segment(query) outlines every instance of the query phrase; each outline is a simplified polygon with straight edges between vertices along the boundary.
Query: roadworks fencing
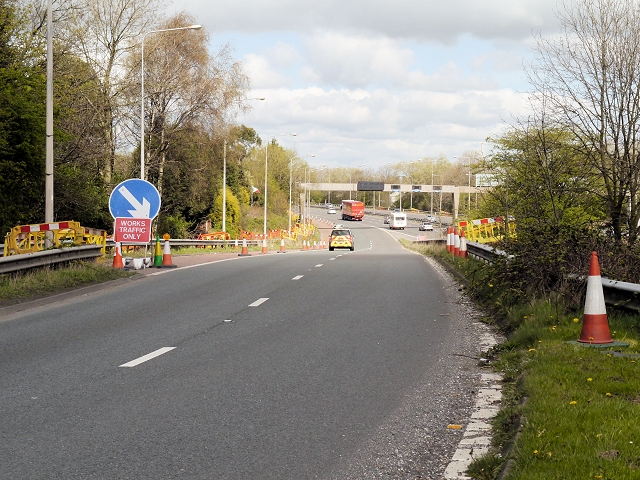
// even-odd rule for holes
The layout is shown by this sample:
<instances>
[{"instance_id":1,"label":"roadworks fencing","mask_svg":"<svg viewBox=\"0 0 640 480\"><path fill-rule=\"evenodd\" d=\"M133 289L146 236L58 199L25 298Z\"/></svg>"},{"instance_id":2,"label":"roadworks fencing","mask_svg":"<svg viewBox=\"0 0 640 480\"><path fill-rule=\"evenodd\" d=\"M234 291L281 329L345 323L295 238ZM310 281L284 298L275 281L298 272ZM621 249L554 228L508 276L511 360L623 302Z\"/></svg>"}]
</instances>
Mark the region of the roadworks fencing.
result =
<instances>
[{"instance_id":1,"label":"roadworks fencing","mask_svg":"<svg viewBox=\"0 0 640 480\"><path fill-rule=\"evenodd\" d=\"M28 225L20 225L13 227L5 237L4 244L4 256L33 253L52 248L59 248L84 245L101 245L102 256L106 255L106 244L107 234L105 230L95 229L81 226L79 222L71 221Z\"/></svg>"}]
</instances>

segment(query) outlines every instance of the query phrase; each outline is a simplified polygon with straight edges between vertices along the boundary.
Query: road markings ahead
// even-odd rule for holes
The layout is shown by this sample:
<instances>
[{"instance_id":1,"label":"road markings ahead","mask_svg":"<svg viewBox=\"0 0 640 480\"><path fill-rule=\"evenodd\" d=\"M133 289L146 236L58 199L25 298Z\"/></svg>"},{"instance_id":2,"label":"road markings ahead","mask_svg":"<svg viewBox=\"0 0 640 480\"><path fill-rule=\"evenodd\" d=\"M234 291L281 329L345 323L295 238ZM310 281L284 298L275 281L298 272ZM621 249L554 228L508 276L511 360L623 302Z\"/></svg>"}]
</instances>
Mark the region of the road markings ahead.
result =
<instances>
[{"instance_id":1,"label":"road markings ahead","mask_svg":"<svg viewBox=\"0 0 640 480\"><path fill-rule=\"evenodd\" d=\"M177 347L164 347L155 351L143 356L124 364L120 365L120 367L133 367L152 359L156 357L166 353L176 348Z\"/></svg>"},{"instance_id":2,"label":"road markings ahead","mask_svg":"<svg viewBox=\"0 0 640 480\"><path fill-rule=\"evenodd\" d=\"M315 268L318 268L323 266L323 264L319 264L315 265Z\"/></svg>"},{"instance_id":3,"label":"road markings ahead","mask_svg":"<svg viewBox=\"0 0 640 480\"><path fill-rule=\"evenodd\" d=\"M299 279L303 278L304 275L297 275L297 276L292 278L292 280L299 280Z\"/></svg>"},{"instance_id":4,"label":"road markings ahead","mask_svg":"<svg viewBox=\"0 0 640 480\"><path fill-rule=\"evenodd\" d=\"M247 306L252 307L256 307L270 299L268 298L261 298L257 300L249 305Z\"/></svg>"}]
</instances>

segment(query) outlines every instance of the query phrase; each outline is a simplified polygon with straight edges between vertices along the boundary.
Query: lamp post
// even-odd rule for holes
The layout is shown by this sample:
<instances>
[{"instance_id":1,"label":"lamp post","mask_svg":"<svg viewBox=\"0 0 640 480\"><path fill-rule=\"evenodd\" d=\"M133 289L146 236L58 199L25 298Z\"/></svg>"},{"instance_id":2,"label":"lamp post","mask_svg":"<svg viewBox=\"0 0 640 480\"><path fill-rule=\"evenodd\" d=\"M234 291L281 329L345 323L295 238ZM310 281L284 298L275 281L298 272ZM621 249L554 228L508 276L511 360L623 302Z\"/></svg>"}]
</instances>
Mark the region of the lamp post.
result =
<instances>
[{"instance_id":1,"label":"lamp post","mask_svg":"<svg viewBox=\"0 0 640 480\"><path fill-rule=\"evenodd\" d=\"M264 193L264 204L263 227L263 233L266 239L267 229L267 203L268 171L268 142L265 147L265 170ZM297 133L292 133L288 134L282 134L276 136L286 136L286 135L293 136L297 136ZM275 139L276 135L271 138Z\"/></svg>"},{"instance_id":2,"label":"lamp post","mask_svg":"<svg viewBox=\"0 0 640 480\"><path fill-rule=\"evenodd\" d=\"M288 230L291 231L291 227L292 205L292 160L297 156L293 155L290 159L289 166L290 173L289 190L289 215ZM308 154L304 156L312 157L316 157L315 156L314 154ZM305 170L305 183L306 181L306 168ZM305 201L306 199L306 193L305 195Z\"/></svg>"},{"instance_id":3,"label":"lamp post","mask_svg":"<svg viewBox=\"0 0 640 480\"><path fill-rule=\"evenodd\" d=\"M141 48L141 116L140 120L141 124L140 128L141 134L141 141L140 145L141 155L140 159L141 167L141 174L140 178L144 180L145 176L144 170L145 166L145 161L144 157L145 153L144 142L144 41L147 35L154 33L170 32L184 30L197 30L202 28L201 25L189 25L191 26L154 30L147 32L142 35Z\"/></svg>"},{"instance_id":4,"label":"lamp post","mask_svg":"<svg viewBox=\"0 0 640 480\"><path fill-rule=\"evenodd\" d=\"M225 138L224 142L223 157L223 191L222 212L222 231L226 233L226 153L227 141ZM265 100L265 97L255 97L248 100L261 100L259 101Z\"/></svg>"}]
</instances>

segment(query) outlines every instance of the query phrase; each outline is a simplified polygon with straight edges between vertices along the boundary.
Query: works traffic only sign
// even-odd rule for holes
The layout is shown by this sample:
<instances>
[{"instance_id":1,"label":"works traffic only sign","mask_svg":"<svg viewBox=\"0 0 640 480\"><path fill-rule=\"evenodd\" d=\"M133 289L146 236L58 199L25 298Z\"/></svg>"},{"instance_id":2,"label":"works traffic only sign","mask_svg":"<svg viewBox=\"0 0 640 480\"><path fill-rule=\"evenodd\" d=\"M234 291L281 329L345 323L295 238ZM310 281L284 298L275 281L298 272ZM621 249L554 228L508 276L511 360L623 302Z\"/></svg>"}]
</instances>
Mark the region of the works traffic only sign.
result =
<instances>
[{"instance_id":1,"label":"works traffic only sign","mask_svg":"<svg viewBox=\"0 0 640 480\"><path fill-rule=\"evenodd\" d=\"M146 180L138 179L130 179L122 182L114 188L109 199L109 209L113 219L120 218L153 219L157 216L159 211L161 202L159 193L155 186Z\"/></svg>"},{"instance_id":2,"label":"works traffic only sign","mask_svg":"<svg viewBox=\"0 0 640 480\"><path fill-rule=\"evenodd\" d=\"M114 241L125 243L149 243L151 240L151 224L152 220L149 218L116 218L114 228Z\"/></svg>"}]
</instances>

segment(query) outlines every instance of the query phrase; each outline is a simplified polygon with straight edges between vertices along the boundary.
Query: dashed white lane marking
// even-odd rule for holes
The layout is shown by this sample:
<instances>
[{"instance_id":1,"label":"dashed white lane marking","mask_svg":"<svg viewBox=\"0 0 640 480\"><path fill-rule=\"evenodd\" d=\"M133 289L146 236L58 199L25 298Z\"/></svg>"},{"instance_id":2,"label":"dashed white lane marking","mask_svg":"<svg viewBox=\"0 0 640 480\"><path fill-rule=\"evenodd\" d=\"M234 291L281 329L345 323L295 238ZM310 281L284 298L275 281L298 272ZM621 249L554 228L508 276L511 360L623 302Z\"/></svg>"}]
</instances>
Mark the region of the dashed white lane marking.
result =
<instances>
[{"instance_id":1,"label":"dashed white lane marking","mask_svg":"<svg viewBox=\"0 0 640 480\"><path fill-rule=\"evenodd\" d=\"M315 268L318 268L323 266L323 264L319 264L315 265Z\"/></svg>"},{"instance_id":2,"label":"dashed white lane marking","mask_svg":"<svg viewBox=\"0 0 640 480\"><path fill-rule=\"evenodd\" d=\"M133 367L145 362L154 358L170 351L177 347L164 347L155 351L124 364L120 365L120 367Z\"/></svg>"},{"instance_id":3,"label":"dashed white lane marking","mask_svg":"<svg viewBox=\"0 0 640 480\"><path fill-rule=\"evenodd\" d=\"M328 260L332 261L335 260L335 257L331 258Z\"/></svg>"},{"instance_id":4,"label":"dashed white lane marking","mask_svg":"<svg viewBox=\"0 0 640 480\"><path fill-rule=\"evenodd\" d=\"M304 275L298 275L294 277L293 276L292 280L298 280L302 278L303 278Z\"/></svg>"},{"instance_id":5,"label":"dashed white lane marking","mask_svg":"<svg viewBox=\"0 0 640 480\"><path fill-rule=\"evenodd\" d=\"M267 301L270 298L261 298L248 305L250 307L256 307Z\"/></svg>"}]
</instances>

